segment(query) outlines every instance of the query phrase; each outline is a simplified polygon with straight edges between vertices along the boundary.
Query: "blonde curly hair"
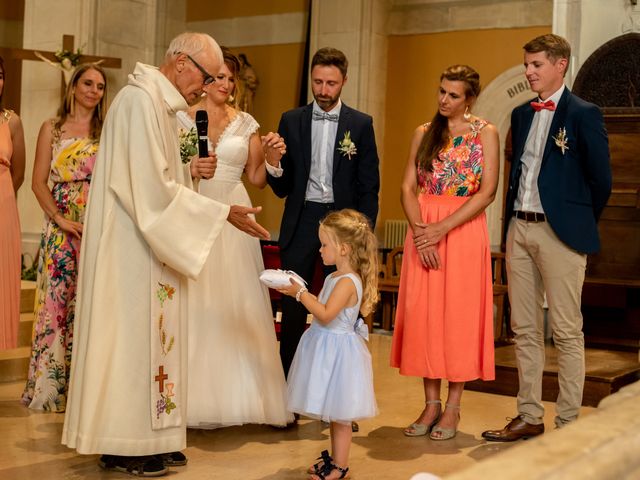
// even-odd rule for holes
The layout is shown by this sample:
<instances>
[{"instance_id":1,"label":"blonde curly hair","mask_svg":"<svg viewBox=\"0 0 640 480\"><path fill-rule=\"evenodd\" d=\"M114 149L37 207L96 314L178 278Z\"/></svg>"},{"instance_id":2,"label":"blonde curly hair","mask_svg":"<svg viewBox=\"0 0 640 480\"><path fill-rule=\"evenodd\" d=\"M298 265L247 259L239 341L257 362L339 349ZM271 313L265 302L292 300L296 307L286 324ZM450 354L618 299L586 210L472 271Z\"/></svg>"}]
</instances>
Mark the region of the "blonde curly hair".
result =
<instances>
[{"instance_id":1,"label":"blonde curly hair","mask_svg":"<svg viewBox=\"0 0 640 480\"><path fill-rule=\"evenodd\" d=\"M366 216L352 209L345 209L329 213L320 223L320 229L324 230L338 245L342 244L350 246L349 263L360 277L363 285L363 292L360 310L363 315L367 315L372 312L379 298L378 287L378 243Z\"/></svg>"}]
</instances>

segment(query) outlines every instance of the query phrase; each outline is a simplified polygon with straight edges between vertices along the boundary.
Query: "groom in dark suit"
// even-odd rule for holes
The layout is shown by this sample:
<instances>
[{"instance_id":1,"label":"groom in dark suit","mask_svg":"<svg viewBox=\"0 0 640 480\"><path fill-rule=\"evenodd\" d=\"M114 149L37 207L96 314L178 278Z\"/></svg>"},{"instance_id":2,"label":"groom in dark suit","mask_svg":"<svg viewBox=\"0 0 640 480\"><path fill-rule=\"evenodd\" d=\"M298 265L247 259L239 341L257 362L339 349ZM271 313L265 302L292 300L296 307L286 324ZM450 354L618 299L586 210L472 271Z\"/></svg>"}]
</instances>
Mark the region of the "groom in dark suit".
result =
<instances>
[{"instance_id":1,"label":"groom in dark suit","mask_svg":"<svg viewBox=\"0 0 640 480\"><path fill-rule=\"evenodd\" d=\"M611 175L608 141L602 115L598 107L582 100L571 93L563 83L571 52L570 46L564 38L549 33L536 38L525 45L524 62L528 81L537 98L513 110L511 119L513 146L513 157L507 197L505 222L508 226L506 256L512 328L515 334L519 378L518 415L504 429L484 432L482 437L491 441L511 441L538 435L544 432L542 396L542 379L545 355L543 317L544 293L548 304L548 318L558 356L558 371L559 392L556 405L555 425L559 428L576 419L581 405L585 374L584 339L582 330L581 295L585 273L587 254L597 252L600 247L597 222L611 192Z\"/></svg>"},{"instance_id":2,"label":"groom in dark suit","mask_svg":"<svg viewBox=\"0 0 640 480\"><path fill-rule=\"evenodd\" d=\"M339 100L342 89L347 80L348 61L342 52L333 48L322 48L313 55L310 74L314 101L308 105L284 113L281 118L278 131L287 145L287 151L281 160L280 169L267 164L267 181L277 196L286 199L279 237L282 268L298 272L310 285L319 253L320 243L318 237L319 222L329 211L347 208L355 209L365 214L374 226L378 212L379 174L379 162L371 117L347 106ZM305 328L307 312L303 306L289 296L282 299L282 320L280 336L280 353L284 370L287 375L299 340Z\"/></svg>"}]
</instances>

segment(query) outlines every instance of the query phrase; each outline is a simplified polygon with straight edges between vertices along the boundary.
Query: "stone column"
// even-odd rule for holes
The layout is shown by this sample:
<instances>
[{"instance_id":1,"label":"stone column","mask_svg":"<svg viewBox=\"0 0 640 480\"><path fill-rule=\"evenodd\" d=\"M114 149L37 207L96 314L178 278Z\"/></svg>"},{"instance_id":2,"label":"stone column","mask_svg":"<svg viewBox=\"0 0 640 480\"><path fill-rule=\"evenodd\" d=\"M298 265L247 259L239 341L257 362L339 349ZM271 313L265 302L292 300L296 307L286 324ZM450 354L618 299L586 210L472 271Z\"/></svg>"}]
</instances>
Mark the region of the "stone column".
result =
<instances>
[{"instance_id":1,"label":"stone column","mask_svg":"<svg viewBox=\"0 0 640 480\"><path fill-rule=\"evenodd\" d=\"M384 136L385 105L387 70L387 41L386 24L390 9L390 0L315 0L312 5L312 13L310 43L310 58L317 49L328 46L337 48L344 52L349 61L348 81L342 93L342 100L348 105L371 115L373 119L379 155L382 155L382 143ZM308 99L312 99L310 89Z\"/></svg>"}]
</instances>

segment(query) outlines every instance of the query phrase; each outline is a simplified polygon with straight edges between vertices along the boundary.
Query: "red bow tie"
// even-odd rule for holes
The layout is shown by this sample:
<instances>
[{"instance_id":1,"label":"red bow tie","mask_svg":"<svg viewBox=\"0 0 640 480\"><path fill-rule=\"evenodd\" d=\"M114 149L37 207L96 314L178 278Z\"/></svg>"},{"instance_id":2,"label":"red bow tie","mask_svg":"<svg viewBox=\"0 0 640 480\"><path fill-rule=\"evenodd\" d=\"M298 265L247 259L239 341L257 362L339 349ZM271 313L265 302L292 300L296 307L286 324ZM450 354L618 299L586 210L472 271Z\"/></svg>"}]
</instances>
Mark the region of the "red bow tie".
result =
<instances>
[{"instance_id":1,"label":"red bow tie","mask_svg":"<svg viewBox=\"0 0 640 480\"><path fill-rule=\"evenodd\" d=\"M530 104L535 111L537 112L541 110L546 110L555 111L556 107L555 103L551 100L549 100L545 102L538 102L534 101L530 102Z\"/></svg>"}]
</instances>

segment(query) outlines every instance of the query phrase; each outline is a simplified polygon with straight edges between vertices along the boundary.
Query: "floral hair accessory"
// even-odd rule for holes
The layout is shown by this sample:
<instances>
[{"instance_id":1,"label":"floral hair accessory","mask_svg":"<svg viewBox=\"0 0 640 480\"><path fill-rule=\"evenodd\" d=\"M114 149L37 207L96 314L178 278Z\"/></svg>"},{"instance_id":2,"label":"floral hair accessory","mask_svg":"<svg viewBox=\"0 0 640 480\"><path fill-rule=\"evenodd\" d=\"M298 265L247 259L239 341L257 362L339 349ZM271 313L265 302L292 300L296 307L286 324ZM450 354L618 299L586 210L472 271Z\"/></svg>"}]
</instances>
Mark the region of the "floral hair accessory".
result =
<instances>
[{"instance_id":1,"label":"floral hair accessory","mask_svg":"<svg viewBox=\"0 0 640 480\"><path fill-rule=\"evenodd\" d=\"M347 156L350 161L351 157L357 153L357 149L355 143L351 140L350 131L346 131L343 139L339 142L339 146L337 150L344 156Z\"/></svg>"},{"instance_id":2,"label":"floral hair accessory","mask_svg":"<svg viewBox=\"0 0 640 480\"><path fill-rule=\"evenodd\" d=\"M566 150L569 150L567 134L566 133L566 129L563 127L561 127L558 132L557 135L552 137L554 139L556 146L558 146L561 150L562 154L564 155Z\"/></svg>"}]
</instances>

